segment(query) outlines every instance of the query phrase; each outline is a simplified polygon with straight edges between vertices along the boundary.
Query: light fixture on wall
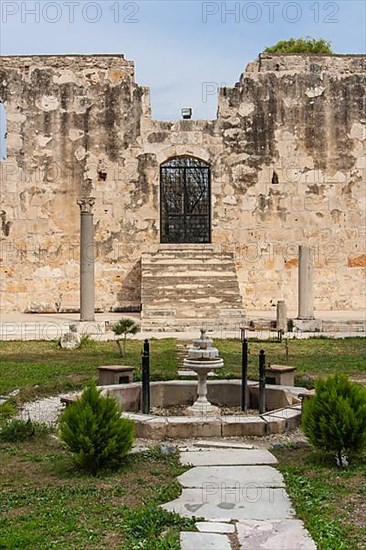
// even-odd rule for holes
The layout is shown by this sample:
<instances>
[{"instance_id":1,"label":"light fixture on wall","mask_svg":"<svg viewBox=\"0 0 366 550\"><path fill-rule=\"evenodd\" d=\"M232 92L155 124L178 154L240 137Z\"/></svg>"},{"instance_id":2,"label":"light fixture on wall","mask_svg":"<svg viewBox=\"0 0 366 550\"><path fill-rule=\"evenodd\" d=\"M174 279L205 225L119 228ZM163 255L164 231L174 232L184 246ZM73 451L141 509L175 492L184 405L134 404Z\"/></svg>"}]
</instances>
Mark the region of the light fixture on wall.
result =
<instances>
[{"instance_id":1,"label":"light fixture on wall","mask_svg":"<svg viewBox=\"0 0 366 550\"><path fill-rule=\"evenodd\" d=\"M192 109L190 108L183 108L181 111L182 117L183 119L188 120L192 118Z\"/></svg>"}]
</instances>

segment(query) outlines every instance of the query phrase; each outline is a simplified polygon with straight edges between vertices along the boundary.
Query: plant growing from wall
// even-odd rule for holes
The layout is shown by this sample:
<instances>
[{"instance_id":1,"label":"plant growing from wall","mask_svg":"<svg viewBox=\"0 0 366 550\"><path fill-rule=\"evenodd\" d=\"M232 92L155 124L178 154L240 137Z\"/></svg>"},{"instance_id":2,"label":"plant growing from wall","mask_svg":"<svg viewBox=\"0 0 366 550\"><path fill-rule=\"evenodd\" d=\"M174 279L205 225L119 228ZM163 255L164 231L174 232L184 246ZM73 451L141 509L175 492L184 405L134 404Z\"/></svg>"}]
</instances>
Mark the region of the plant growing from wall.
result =
<instances>
[{"instance_id":1,"label":"plant growing from wall","mask_svg":"<svg viewBox=\"0 0 366 550\"><path fill-rule=\"evenodd\" d=\"M134 437L134 424L129 420L121 417L121 412L114 398L102 395L95 385L90 385L84 391L81 397L74 403L68 406L62 415L59 424L61 438L76 456L76 460L79 466L94 475L101 469L105 467L114 468L120 466L123 459L131 449Z\"/></svg>"},{"instance_id":2,"label":"plant growing from wall","mask_svg":"<svg viewBox=\"0 0 366 550\"><path fill-rule=\"evenodd\" d=\"M282 40L273 46L267 47L264 51L267 53L275 53L282 54L293 53L334 54L334 51L332 50L330 42L322 38L318 39L308 37L306 38L299 38L297 39L291 38L288 40Z\"/></svg>"},{"instance_id":3,"label":"plant growing from wall","mask_svg":"<svg viewBox=\"0 0 366 550\"><path fill-rule=\"evenodd\" d=\"M302 428L305 434L316 448L335 454L339 465L344 467L347 463L347 458L353 455L357 457L366 447L366 388L356 383L349 381L345 375L337 374L326 379L319 379L315 385L315 396L304 402L302 421Z\"/></svg>"},{"instance_id":4,"label":"plant growing from wall","mask_svg":"<svg viewBox=\"0 0 366 550\"><path fill-rule=\"evenodd\" d=\"M116 342L118 346L121 356L125 358L126 352L126 345L128 336L134 335L139 332L140 328L132 319L128 318L123 318L113 325L112 329L116 337Z\"/></svg>"}]
</instances>

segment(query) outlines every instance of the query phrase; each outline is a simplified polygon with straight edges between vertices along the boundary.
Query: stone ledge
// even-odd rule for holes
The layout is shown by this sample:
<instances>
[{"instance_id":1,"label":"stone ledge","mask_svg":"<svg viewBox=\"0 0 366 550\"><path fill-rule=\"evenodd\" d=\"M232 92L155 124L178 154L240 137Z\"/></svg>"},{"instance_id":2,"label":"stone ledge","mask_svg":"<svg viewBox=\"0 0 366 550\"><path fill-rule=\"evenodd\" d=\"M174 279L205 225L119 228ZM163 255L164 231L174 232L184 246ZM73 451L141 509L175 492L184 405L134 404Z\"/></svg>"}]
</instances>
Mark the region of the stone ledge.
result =
<instances>
[{"instance_id":1,"label":"stone ledge","mask_svg":"<svg viewBox=\"0 0 366 550\"><path fill-rule=\"evenodd\" d=\"M285 408L275 412L275 414L270 413L260 416L250 416L228 415L208 417L182 416L162 416L146 415L138 413L123 413L123 417L131 419L135 423L137 437L152 439L169 438L197 438L253 436L261 436L278 433L284 433L286 429L295 427L299 425L302 411L298 409L289 410Z\"/></svg>"}]
</instances>

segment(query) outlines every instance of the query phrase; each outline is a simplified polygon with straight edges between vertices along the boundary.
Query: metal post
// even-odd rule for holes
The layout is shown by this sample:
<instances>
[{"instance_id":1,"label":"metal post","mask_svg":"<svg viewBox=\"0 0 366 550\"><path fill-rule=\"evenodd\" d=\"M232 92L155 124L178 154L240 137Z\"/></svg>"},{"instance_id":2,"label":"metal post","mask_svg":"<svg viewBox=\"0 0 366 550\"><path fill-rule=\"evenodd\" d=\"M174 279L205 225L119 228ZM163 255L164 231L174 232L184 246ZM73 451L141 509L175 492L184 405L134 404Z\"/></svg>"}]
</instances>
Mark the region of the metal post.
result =
<instances>
[{"instance_id":1,"label":"metal post","mask_svg":"<svg viewBox=\"0 0 366 550\"><path fill-rule=\"evenodd\" d=\"M265 411L265 353L263 349L261 349L259 355L259 413L264 415Z\"/></svg>"},{"instance_id":2,"label":"metal post","mask_svg":"<svg viewBox=\"0 0 366 550\"><path fill-rule=\"evenodd\" d=\"M142 357L142 400L141 398L142 406L142 414L150 414L150 345L147 339L144 342Z\"/></svg>"},{"instance_id":3,"label":"metal post","mask_svg":"<svg viewBox=\"0 0 366 550\"><path fill-rule=\"evenodd\" d=\"M247 413L248 407L247 398L248 376L248 342L246 338L242 342L242 371L241 404L241 408L244 413Z\"/></svg>"}]
</instances>

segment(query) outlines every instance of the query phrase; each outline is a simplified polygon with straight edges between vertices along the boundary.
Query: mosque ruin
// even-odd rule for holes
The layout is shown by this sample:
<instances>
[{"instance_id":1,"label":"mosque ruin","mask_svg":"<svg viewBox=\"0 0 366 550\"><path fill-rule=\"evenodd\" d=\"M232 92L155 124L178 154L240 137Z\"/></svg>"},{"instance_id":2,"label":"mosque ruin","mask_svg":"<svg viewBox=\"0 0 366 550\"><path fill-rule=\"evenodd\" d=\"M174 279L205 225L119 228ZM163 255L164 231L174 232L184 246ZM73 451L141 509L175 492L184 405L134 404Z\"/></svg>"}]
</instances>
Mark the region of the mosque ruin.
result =
<instances>
[{"instance_id":1,"label":"mosque ruin","mask_svg":"<svg viewBox=\"0 0 366 550\"><path fill-rule=\"evenodd\" d=\"M219 88L216 120L182 120L170 122L152 120L149 89L134 82L134 64L120 55L0 56L0 100L5 108L7 124L7 156L1 163L1 201L0 212L2 303L3 312L66 312L79 310L79 249L81 204L89 204L93 214L95 249L95 305L97 311L141 311L143 328L195 326L218 320L228 326L237 323L247 310L268 310L284 299L290 309L297 309L298 267L298 246L310 246L314 260L314 301L316 310L355 310L363 307L366 260L365 245L366 55L263 54L248 66L235 86Z\"/></svg>"}]
</instances>

